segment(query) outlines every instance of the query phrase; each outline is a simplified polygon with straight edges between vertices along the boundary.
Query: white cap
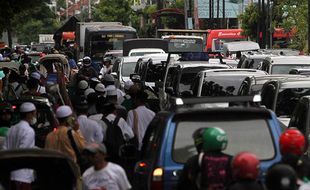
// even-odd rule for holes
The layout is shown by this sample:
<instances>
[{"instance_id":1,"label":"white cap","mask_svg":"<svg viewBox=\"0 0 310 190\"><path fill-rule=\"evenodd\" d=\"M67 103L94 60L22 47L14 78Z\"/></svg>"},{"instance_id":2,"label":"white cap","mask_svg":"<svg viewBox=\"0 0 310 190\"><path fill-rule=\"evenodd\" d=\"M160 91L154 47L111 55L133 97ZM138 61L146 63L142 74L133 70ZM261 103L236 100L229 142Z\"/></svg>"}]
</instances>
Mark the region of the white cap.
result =
<instances>
[{"instance_id":1,"label":"white cap","mask_svg":"<svg viewBox=\"0 0 310 190\"><path fill-rule=\"evenodd\" d=\"M41 78L41 77L40 73L36 72L32 72L30 76L31 77L35 79L40 80Z\"/></svg>"},{"instance_id":2,"label":"white cap","mask_svg":"<svg viewBox=\"0 0 310 190\"><path fill-rule=\"evenodd\" d=\"M58 107L56 111L56 117L59 118L64 118L69 116L72 115L72 110L69 106L65 105Z\"/></svg>"},{"instance_id":3,"label":"white cap","mask_svg":"<svg viewBox=\"0 0 310 190\"><path fill-rule=\"evenodd\" d=\"M94 82L98 82L99 84L100 80L96 77L92 77L90 80Z\"/></svg>"},{"instance_id":4,"label":"white cap","mask_svg":"<svg viewBox=\"0 0 310 190\"><path fill-rule=\"evenodd\" d=\"M23 113L31 112L36 110L36 108L34 104L30 102L26 102L22 104L21 104L20 108L20 112Z\"/></svg>"},{"instance_id":5,"label":"white cap","mask_svg":"<svg viewBox=\"0 0 310 190\"><path fill-rule=\"evenodd\" d=\"M101 92L105 92L105 87L102 83L98 83L95 88L96 91Z\"/></svg>"},{"instance_id":6,"label":"white cap","mask_svg":"<svg viewBox=\"0 0 310 190\"><path fill-rule=\"evenodd\" d=\"M88 82L85 80L81 80L78 84L78 88L82 90L86 90L88 87Z\"/></svg>"},{"instance_id":7,"label":"white cap","mask_svg":"<svg viewBox=\"0 0 310 190\"><path fill-rule=\"evenodd\" d=\"M117 90L107 90L107 96L117 96Z\"/></svg>"},{"instance_id":8,"label":"white cap","mask_svg":"<svg viewBox=\"0 0 310 190\"><path fill-rule=\"evenodd\" d=\"M132 85L133 87L134 83L130 80L126 81L125 81L124 85L124 89L127 90L129 90Z\"/></svg>"},{"instance_id":9,"label":"white cap","mask_svg":"<svg viewBox=\"0 0 310 190\"><path fill-rule=\"evenodd\" d=\"M89 88L85 90L84 95L86 97L91 93L95 93L95 90L91 88Z\"/></svg>"},{"instance_id":10,"label":"white cap","mask_svg":"<svg viewBox=\"0 0 310 190\"><path fill-rule=\"evenodd\" d=\"M114 77L110 74L105 74L103 80L107 82L114 82L115 81Z\"/></svg>"}]
</instances>

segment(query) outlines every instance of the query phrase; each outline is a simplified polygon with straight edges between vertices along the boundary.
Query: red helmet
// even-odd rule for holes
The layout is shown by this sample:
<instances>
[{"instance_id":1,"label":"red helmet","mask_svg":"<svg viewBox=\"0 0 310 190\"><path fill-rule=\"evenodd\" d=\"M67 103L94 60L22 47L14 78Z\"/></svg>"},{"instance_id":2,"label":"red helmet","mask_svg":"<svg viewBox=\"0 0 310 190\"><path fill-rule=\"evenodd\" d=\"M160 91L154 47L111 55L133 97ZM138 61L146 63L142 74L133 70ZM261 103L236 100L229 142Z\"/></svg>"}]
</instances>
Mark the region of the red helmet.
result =
<instances>
[{"instance_id":1,"label":"red helmet","mask_svg":"<svg viewBox=\"0 0 310 190\"><path fill-rule=\"evenodd\" d=\"M232 172L235 179L250 179L254 180L258 177L259 173L259 166L260 162L255 154L248 152L241 152L235 156L232 162Z\"/></svg>"},{"instance_id":2,"label":"red helmet","mask_svg":"<svg viewBox=\"0 0 310 190\"><path fill-rule=\"evenodd\" d=\"M304 135L297 129L295 128L290 128L281 134L280 139L280 143L279 141L280 146L280 150L282 155L289 154L301 155L304 153L305 147L306 144Z\"/></svg>"}]
</instances>

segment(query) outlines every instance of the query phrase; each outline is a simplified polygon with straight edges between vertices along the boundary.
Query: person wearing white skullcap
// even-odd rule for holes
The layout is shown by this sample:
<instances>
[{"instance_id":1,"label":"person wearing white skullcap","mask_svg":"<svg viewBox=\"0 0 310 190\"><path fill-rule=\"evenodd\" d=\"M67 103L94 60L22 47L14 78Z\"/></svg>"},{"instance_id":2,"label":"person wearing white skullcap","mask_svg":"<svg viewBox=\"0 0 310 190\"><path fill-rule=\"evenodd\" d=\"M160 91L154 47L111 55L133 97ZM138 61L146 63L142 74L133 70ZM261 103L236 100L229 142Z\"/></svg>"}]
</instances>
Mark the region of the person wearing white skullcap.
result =
<instances>
[{"instance_id":1,"label":"person wearing white skullcap","mask_svg":"<svg viewBox=\"0 0 310 190\"><path fill-rule=\"evenodd\" d=\"M84 95L86 98L87 100L87 96L92 93L95 93L95 90L91 88L89 88L85 90Z\"/></svg>"},{"instance_id":2,"label":"person wearing white skullcap","mask_svg":"<svg viewBox=\"0 0 310 190\"><path fill-rule=\"evenodd\" d=\"M105 97L106 93L106 91L105 87L102 83L99 83L95 86L95 90L99 97Z\"/></svg>"},{"instance_id":3,"label":"person wearing white skullcap","mask_svg":"<svg viewBox=\"0 0 310 190\"><path fill-rule=\"evenodd\" d=\"M37 120L36 108L34 104L29 102L24 102L26 103L22 103L19 109L21 120L20 122L10 128L7 134L3 147L4 150L22 149L29 148L35 148L35 133L33 129L30 125L34 125ZM14 187L11 188L13 189L19 185L23 185L27 189L31 189L31 184L34 180L33 170L29 169L20 169L11 172L11 183Z\"/></svg>"},{"instance_id":4,"label":"person wearing white skullcap","mask_svg":"<svg viewBox=\"0 0 310 190\"><path fill-rule=\"evenodd\" d=\"M37 80L39 84L37 90L37 92L41 93L39 94L44 94L46 93L46 89L43 85L42 87L41 80L41 74L39 72L35 71L36 72L32 72L30 75L30 78L36 79Z\"/></svg>"},{"instance_id":5,"label":"person wearing white skullcap","mask_svg":"<svg viewBox=\"0 0 310 190\"><path fill-rule=\"evenodd\" d=\"M115 84L115 81L112 75L107 75L109 74L105 75L104 85L106 86L106 90L107 92L111 90L116 90L117 94L117 104L119 104L120 105L124 100L125 93L119 89L115 87L114 82Z\"/></svg>"},{"instance_id":6,"label":"person wearing white skullcap","mask_svg":"<svg viewBox=\"0 0 310 190\"><path fill-rule=\"evenodd\" d=\"M77 157L75 152L72 146L69 135L71 136L71 134L78 150L82 151L85 145L85 141L84 137L80 134L79 130L79 126L77 121L73 115L72 109L68 106L64 105L59 107L56 111L56 116L59 122L59 126L51 132L48 135L46 139L45 145L45 149L49 149L58 151L65 154L71 158L76 162L77 162Z\"/></svg>"},{"instance_id":7,"label":"person wearing white skullcap","mask_svg":"<svg viewBox=\"0 0 310 190\"><path fill-rule=\"evenodd\" d=\"M81 80L80 82L79 80L78 86L79 90L84 91L89 87L89 85L87 81L85 80Z\"/></svg>"}]
</instances>

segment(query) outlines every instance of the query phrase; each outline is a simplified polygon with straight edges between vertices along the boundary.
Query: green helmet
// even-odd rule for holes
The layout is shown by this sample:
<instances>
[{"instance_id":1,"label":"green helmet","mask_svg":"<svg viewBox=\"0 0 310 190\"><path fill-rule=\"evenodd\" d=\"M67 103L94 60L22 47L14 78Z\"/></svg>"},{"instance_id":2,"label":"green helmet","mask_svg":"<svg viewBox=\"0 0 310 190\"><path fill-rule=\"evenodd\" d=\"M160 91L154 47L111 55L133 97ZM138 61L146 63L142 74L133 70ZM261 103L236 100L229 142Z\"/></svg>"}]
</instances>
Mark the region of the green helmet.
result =
<instances>
[{"instance_id":1,"label":"green helmet","mask_svg":"<svg viewBox=\"0 0 310 190\"><path fill-rule=\"evenodd\" d=\"M227 141L227 136L225 131L220 128L214 127L213 128L209 128L204 131L203 138L203 149L205 152L208 151L220 151L226 149L228 140Z\"/></svg>"}]
</instances>

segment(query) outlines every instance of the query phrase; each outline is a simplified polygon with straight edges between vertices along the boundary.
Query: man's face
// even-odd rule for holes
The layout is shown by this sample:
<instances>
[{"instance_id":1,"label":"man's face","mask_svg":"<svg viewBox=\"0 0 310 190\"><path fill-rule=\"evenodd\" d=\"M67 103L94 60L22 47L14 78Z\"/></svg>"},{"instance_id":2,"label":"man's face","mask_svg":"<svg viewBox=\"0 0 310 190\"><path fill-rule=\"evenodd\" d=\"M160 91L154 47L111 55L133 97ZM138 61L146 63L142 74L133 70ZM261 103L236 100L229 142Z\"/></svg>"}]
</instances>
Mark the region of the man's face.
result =
<instances>
[{"instance_id":1,"label":"man's face","mask_svg":"<svg viewBox=\"0 0 310 190\"><path fill-rule=\"evenodd\" d=\"M94 165L98 164L99 163L100 163L105 160L105 155L99 152L95 153L88 153L87 156L90 162Z\"/></svg>"}]
</instances>

